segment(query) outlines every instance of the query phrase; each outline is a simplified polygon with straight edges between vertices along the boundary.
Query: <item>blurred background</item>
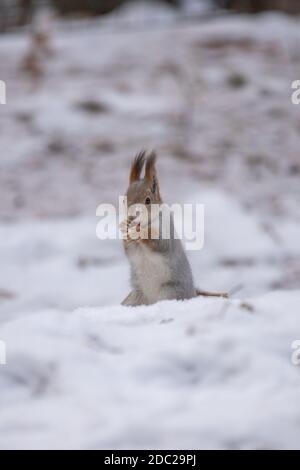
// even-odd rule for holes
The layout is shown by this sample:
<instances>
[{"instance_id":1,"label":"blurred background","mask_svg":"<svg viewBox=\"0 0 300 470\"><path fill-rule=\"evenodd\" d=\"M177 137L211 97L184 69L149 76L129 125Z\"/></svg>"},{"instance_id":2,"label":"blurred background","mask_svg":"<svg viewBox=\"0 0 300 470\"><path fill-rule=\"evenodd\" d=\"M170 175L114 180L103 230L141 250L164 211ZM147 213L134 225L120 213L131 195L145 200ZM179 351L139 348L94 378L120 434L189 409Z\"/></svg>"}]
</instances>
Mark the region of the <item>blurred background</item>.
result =
<instances>
[{"instance_id":1,"label":"blurred background","mask_svg":"<svg viewBox=\"0 0 300 470\"><path fill-rule=\"evenodd\" d=\"M124 4L132 2L132 0L29 0L1 0L0 4L1 12L1 27L3 32L14 27L26 25L31 22L34 15L41 7L48 7L53 9L58 15L67 16L91 16L104 15L112 12ZM299 2L296 0L154 0L154 3L162 2L180 10L188 8L199 8L200 4L209 4L214 7L232 10L237 12L252 13L256 13L269 10L277 10L289 13L299 13ZM152 3L150 0L146 3Z\"/></svg>"},{"instance_id":2,"label":"blurred background","mask_svg":"<svg viewBox=\"0 0 300 470\"><path fill-rule=\"evenodd\" d=\"M7 105L0 108L0 246L1 260L0 283L0 319L4 321L43 308L60 308L69 310L86 305L96 306L118 304L129 290L128 269L120 241L99 242L96 238L96 208L101 202L114 203L126 191L130 161L141 148L155 148L158 152L162 192L167 202L198 202L206 205L205 246L201 253L189 253L195 274L196 284L203 288L229 290L242 284L241 297L278 289L296 289L300 281L299 210L300 141L299 108L291 104L291 82L299 78L300 55L299 2L292 0L190 0L142 1L108 0L0 0L0 79L7 83Z\"/></svg>"}]
</instances>

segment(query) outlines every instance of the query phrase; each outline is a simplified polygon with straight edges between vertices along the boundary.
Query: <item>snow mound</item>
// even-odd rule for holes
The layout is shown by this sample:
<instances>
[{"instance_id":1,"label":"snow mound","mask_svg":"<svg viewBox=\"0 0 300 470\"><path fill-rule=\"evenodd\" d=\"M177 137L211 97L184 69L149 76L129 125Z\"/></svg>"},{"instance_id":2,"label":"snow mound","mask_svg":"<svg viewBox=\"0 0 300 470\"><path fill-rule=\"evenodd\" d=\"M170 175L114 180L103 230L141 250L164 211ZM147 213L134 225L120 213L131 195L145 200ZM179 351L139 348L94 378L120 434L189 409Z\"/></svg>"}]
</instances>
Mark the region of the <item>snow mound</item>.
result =
<instances>
[{"instance_id":1,"label":"snow mound","mask_svg":"<svg viewBox=\"0 0 300 470\"><path fill-rule=\"evenodd\" d=\"M164 302L153 306L134 309L117 306L94 309L83 308L71 313L60 311L46 311L13 320L2 327L1 338L8 344L7 365L0 367L1 408L0 447L12 449L78 448L82 449L107 448L210 448L232 449L299 448L300 415L299 404L300 383L299 378L300 369L292 363L292 343L300 336L299 327L300 291L290 292L277 292L247 301L198 298L187 302Z\"/></svg>"}]
</instances>

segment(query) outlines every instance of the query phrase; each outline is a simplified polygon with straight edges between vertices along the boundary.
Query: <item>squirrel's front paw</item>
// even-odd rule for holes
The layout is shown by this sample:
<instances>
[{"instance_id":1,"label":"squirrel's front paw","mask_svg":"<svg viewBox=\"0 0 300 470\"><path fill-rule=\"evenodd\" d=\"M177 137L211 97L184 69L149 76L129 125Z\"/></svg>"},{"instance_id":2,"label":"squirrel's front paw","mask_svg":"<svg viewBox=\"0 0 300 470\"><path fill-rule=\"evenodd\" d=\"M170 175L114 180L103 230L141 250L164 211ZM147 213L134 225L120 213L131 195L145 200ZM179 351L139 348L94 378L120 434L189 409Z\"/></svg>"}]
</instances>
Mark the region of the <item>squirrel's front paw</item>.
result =
<instances>
[{"instance_id":1,"label":"squirrel's front paw","mask_svg":"<svg viewBox=\"0 0 300 470\"><path fill-rule=\"evenodd\" d=\"M133 224L128 221L129 220L124 220L124 221L120 223L119 227L124 239L126 240L135 241L140 241L141 237L141 233L140 224L138 223Z\"/></svg>"},{"instance_id":2,"label":"squirrel's front paw","mask_svg":"<svg viewBox=\"0 0 300 470\"><path fill-rule=\"evenodd\" d=\"M126 220L122 221L119 225L119 228L122 234L123 235L127 237L128 236L129 222L128 220Z\"/></svg>"},{"instance_id":3,"label":"squirrel's front paw","mask_svg":"<svg viewBox=\"0 0 300 470\"><path fill-rule=\"evenodd\" d=\"M133 224L135 225L130 225L128 229L128 234L129 238L133 241L140 241L141 237L141 233L140 224Z\"/></svg>"}]
</instances>

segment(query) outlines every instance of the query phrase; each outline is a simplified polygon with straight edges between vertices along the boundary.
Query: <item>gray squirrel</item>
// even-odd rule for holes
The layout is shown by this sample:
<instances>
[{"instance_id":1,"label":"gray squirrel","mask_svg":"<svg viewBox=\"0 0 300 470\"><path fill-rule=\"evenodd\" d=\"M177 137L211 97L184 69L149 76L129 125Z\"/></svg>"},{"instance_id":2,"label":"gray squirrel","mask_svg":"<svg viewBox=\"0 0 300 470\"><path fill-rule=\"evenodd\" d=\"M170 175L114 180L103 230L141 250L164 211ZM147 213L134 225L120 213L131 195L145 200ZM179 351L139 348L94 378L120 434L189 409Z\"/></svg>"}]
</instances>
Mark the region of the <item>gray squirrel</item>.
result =
<instances>
[{"instance_id":1,"label":"gray squirrel","mask_svg":"<svg viewBox=\"0 0 300 470\"><path fill-rule=\"evenodd\" d=\"M150 305L163 300L184 300L193 298L200 295L207 296L227 297L227 294L212 293L201 291L195 288L192 271L181 241L175 237L174 221L171 214L170 219L170 237L166 239L162 235L162 230L156 238L151 237L151 209L155 204L159 208L163 203L160 193L159 183L156 168L156 154L152 151L149 155L144 151L138 154L132 164L130 172L129 185L126 196L128 208L141 205L147 209L147 215L146 226L141 226L141 220L136 216L131 216L121 223L120 228L124 235L124 249L130 264L132 291L121 304L133 307L143 305ZM141 176L145 165L145 173L143 179ZM131 236L133 228L135 236ZM147 236L144 235L147 230Z\"/></svg>"}]
</instances>

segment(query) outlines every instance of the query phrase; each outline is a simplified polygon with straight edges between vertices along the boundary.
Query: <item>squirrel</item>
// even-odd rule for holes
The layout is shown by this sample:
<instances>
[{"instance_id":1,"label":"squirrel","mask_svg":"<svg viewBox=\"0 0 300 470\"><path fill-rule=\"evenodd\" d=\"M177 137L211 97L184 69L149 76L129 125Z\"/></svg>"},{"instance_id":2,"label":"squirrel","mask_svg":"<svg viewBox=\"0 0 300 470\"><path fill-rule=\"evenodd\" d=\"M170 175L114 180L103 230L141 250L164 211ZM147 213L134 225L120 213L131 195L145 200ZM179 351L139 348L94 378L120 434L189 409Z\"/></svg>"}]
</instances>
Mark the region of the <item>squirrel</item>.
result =
<instances>
[{"instance_id":1,"label":"squirrel","mask_svg":"<svg viewBox=\"0 0 300 470\"><path fill-rule=\"evenodd\" d=\"M137 155L132 164L130 172L129 185L126 196L128 208L143 206L146 210L146 217L144 221L137 215L129 217L119 225L124 237L124 249L130 264L132 290L121 305L134 307L144 305L150 305L165 300L187 300L199 296L210 296L227 298L229 294L221 293L213 293L201 291L195 287L191 268L181 241L175 236L174 221L171 213L169 218L170 224L170 237L166 238L162 236L161 223L159 226L159 231L155 237L151 236L153 227L153 221L151 210L154 205L161 207L163 203L160 193L160 189L156 166L156 153L152 152L147 154L144 150ZM145 173L143 179L141 176L145 165ZM159 216L161 221L161 212Z\"/></svg>"}]
</instances>

